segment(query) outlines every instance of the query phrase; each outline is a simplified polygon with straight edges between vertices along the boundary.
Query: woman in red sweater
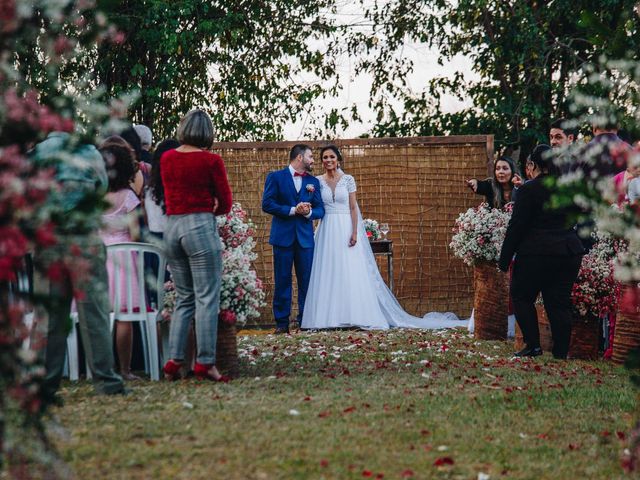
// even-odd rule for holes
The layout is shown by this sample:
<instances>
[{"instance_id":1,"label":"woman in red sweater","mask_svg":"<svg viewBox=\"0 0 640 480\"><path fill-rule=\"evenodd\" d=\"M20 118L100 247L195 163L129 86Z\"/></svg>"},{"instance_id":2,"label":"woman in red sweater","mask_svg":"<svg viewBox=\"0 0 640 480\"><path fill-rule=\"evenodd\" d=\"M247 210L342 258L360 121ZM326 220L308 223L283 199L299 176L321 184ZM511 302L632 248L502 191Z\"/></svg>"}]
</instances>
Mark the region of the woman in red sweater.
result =
<instances>
[{"instance_id":1,"label":"woman in red sweater","mask_svg":"<svg viewBox=\"0 0 640 480\"><path fill-rule=\"evenodd\" d=\"M182 119L178 128L178 136L181 146L162 155L159 166L164 193L167 221L164 237L167 258L173 277L177 294L177 301L170 327L169 348L169 359L163 369L166 378L170 380L178 379L184 361L186 341L190 324L195 315L197 353L194 371L197 378L219 381L229 381L227 377L221 375L215 366L215 356L222 270L222 245L219 237L215 215L223 215L230 211L232 204L232 195L223 161L220 156L208 151L213 142L213 125L208 115L203 110L192 110Z\"/></svg>"}]
</instances>

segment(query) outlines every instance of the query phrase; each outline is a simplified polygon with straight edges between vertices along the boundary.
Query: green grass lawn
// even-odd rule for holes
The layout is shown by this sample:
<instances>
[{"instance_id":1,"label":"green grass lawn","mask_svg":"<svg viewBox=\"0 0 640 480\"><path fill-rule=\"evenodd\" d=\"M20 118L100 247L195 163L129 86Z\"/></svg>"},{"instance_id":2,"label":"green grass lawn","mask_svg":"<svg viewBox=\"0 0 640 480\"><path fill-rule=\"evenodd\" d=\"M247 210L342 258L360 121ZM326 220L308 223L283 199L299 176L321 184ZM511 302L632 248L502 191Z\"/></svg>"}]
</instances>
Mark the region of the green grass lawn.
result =
<instances>
[{"instance_id":1,"label":"green grass lawn","mask_svg":"<svg viewBox=\"0 0 640 480\"><path fill-rule=\"evenodd\" d=\"M57 447L80 479L126 478L197 479L293 479L430 478L477 479L482 472L492 479L602 479L625 478L619 462L636 412L637 395L624 370L605 362L555 361L547 354L534 360L511 359L512 343L477 341L461 330L437 332L398 330L389 332L346 331L239 337L242 376L228 385L197 381L132 383L133 394L123 398L96 397L88 383L66 384L62 391L66 405L54 412L70 435L53 437Z\"/></svg>"}]
</instances>

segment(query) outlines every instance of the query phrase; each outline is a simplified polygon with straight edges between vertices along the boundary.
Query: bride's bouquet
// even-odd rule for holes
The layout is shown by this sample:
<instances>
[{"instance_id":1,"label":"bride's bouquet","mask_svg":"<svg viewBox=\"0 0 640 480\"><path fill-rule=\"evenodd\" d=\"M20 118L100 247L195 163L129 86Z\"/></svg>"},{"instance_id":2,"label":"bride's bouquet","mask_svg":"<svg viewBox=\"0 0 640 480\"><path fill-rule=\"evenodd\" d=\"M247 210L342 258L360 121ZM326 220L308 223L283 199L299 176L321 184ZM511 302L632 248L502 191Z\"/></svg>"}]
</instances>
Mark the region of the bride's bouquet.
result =
<instances>
[{"instance_id":1,"label":"bride's bouquet","mask_svg":"<svg viewBox=\"0 0 640 480\"><path fill-rule=\"evenodd\" d=\"M382 233L380 229L379 223L375 220L371 219L364 219L363 222L365 230L366 235L369 241L373 241L378 240L382 238Z\"/></svg>"},{"instance_id":2,"label":"bride's bouquet","mask_svg":"<svg viewBox=\"0 0 640 480\"><path fill-rule=\"evenodd\" d=\"M265 305L265 294L262 283L252 266L252 262L257 259L257 255L253 250L256 244L253 236L255 227L239 203L234 203L231 211L226 215L217 217L218 229L223 246L223 262L222 283L220 297L220 310L219 319L227 323L244 325L249 318L256 318L260 316L259 309ZM165 286L165 297L162 318L167 320L173 311L175 302L175 293L172 281Z\"/></svg>"},{"instance_id":3,"label":"bride's bouquet","mask_svg":"<svg viewBox=\"0 0 640 480\"><path fill-rule=\"evenodd\" d=\"M472 266L480 262L497 262L511 215L511 206L504 209L490 208L487 203L483 203L479 206L472 208L459 215L455 222L452 240L449 246L456 257L461 258L467 265Z\"/></svg>"}]
</instances>

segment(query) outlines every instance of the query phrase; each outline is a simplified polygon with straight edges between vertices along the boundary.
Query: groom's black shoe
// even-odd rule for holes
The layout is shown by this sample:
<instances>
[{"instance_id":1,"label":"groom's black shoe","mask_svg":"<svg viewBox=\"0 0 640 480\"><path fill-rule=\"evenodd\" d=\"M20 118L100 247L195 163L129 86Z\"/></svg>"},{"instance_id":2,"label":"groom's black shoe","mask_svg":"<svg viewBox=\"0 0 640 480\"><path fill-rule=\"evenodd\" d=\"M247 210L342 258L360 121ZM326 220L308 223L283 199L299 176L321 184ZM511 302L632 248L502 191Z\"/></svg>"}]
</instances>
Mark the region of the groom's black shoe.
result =
<instances>
[{"instance_id":1,"label":"groom's black shoe","mask_svg":"<svg viewBox=\"0 0 640 480\"><path fill-rule=\"evenodd\" d=\"M539 347L525 347L525 348L518 352L514 353L514 356L519 357L534 357L542 355L543 353L542 349Z\"/></svg>"},{"instance_id":2,"label":"groom's black shoe","mask_svg":"<svg viewBox=\"0 0 640 480\"><path fill-rule=\"evenodd\" d=\"M288 327L276 327L274 334L278 335L281 334L288 334L290 333Z\"/></svg>"}]
</instances>

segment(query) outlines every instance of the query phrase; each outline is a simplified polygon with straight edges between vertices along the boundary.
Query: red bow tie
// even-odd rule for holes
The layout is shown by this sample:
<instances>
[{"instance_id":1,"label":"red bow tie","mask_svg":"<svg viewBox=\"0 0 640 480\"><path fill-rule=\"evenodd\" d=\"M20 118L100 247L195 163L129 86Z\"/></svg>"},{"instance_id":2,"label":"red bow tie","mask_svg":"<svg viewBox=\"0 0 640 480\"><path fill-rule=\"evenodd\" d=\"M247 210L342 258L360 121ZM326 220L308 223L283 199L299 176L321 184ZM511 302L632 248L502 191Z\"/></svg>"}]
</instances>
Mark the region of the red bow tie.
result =
<instances>
[{"instance_id":1,"label":"red bow tie","mask_svg":"<svg viewBox=\"0 0 640 480\"><path fill-rule=\"evenodd\" d=\"M303 177L307 175L307 173L306 172L300 173L296 171L295 173L294 171L294 177L298 177L297 176Z\"/></svg>"}]
</instances>

